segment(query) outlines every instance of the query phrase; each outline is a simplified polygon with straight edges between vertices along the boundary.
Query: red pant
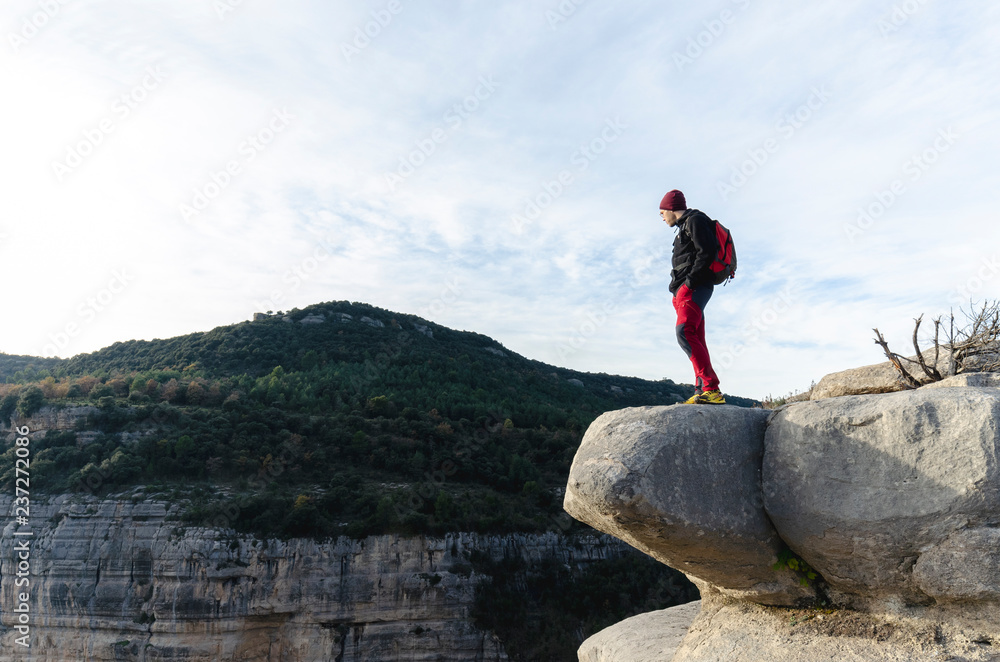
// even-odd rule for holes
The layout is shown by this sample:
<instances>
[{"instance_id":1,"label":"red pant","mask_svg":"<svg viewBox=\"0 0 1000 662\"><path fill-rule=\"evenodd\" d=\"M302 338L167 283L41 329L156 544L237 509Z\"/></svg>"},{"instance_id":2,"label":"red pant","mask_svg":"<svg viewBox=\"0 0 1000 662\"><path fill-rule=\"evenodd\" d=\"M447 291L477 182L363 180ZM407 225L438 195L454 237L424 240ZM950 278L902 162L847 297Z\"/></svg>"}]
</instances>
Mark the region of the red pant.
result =
<instances>
[{"instance_id":1,"label":"red pant","mask_svg":"<svg viewBox=\"0 0 1000 662\"><path fill-rule=\"evenodd\" d=\"M696 381L696 388L700 391L715 390L719 388L719 380L712 366L705 338L705 323L703 311L714 290L712 285L699 286L692 291L685 285L681 285L673 299L673 304L677 314L676 334L679 343L693 364Z\"/></svg>"}]
</instances>

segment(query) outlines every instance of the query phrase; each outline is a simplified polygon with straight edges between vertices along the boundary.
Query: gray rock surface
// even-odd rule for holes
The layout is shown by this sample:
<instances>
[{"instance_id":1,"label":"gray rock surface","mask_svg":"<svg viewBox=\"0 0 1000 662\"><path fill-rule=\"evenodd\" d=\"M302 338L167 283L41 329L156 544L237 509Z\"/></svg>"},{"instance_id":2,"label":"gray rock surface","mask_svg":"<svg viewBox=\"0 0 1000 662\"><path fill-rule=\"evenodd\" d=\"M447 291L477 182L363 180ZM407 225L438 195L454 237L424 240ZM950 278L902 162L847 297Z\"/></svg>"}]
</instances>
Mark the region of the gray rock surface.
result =
<instances>
[{"instance_id":1,"label":"gray rock surface","mask_svg":"<svg viewBox=\"0 0 1000 662\"><path fill-rule=\"evenodd\" d=\"M676 406L631 408L604 414L590 426L572 464L563 507L573 517L625 541L662 562L689 575L703 590L709 584L726 594L770 604L793 604L814 595L800 585L790 571L776 572L772 568L782 544L763 509L760 468L767 411L725 406Z\"/></svg>"},{"instance_id":2,"label":"gray rock surface","mask_svg":"<svg viewBox=\"0 0 1000 662\"><path fill-rule=\"evenodd\" d=\"M768 425L763 466L765 509L780 534L790 547L822 574L832 588L846 595L888 604L895 601L925 603L931 597L914 578L913 568L925 552L945 543L952 536L968 528L1000 524L1000 389L936 388L873 396L856 396L794 404L777 412ZM939 553L939 563L948 563Z\"/></svg>"},{"instance_id":3,"label":"gray rock surface","mask_svg":"<svg viewBox=\"0 0 1000 662\"><path fill-rule=\"evenodd\" d=\"M905 387L896 369L891 362L887 361L882 363L850 369L824 376L812 390L810 399L815 400L852 395L876 394L902 391ZM947 376L950 372L950 355L942 349L937 366L942 375ZM919 381L928 381L925 374L917 365L904 362L904 367ZM933 361L933 350L925 350L921 353L929 364ZM915 359L916 354L908 358Z\"/></svg>"},{"instance_id":4,"label":"gray rock surface","mask_svg":"<svg viewBox=\"0 0 1000 662\"><path fill-rule=\"evenodd\" d=\"M693 576L702 591L702 609L673 658L673 662L831 662L1000 661L1000 375L964 374L916 390L805 401L782 406L766 419L766 412L731 413L727 408L682 406L609 412L589 428L572 469L564 506L570 513ZM773 551L774 540L789 547L823 576L814 582L824 601L822 607L778 608L774 595L761 591L763 557ZM641 661L641 643L659 641L661 626L651 619L607 630L607 640L621 653L594 658L605 649L592 646L580 650L581 660ZM753 462L760 462L763 506L780 539L766 538L753 523ZM763 452L745 454L764 427ZM743 415L752 433L740 432L736 417Z\"/></svg>"},{"instance_id":5,"label":"gray rock surface","mask_svg":"<svg viewBox=\"0 0 1000 662\"><path fill-rule=\"evenodd\" d=\"M995 633L943 624L931 620L901 616L874 615L839 609L810 609L794 610L770 608L741 601L703 600L702 609L671 662L994 662L1000 659Z\"/></svg>"},{"instance_id":6,"label":"gray rock surface","mask_svg":"<svg viewBox=\"0 0 1000 662\"><path fill-rule=\"evenodd\" d=\"M9 422L9 426L0 433L10 443L17 435L14 428L24 426L28 427L33 437L42 438L49 432L70 431L75 430L90 417L100 412L97 407L86 405L81 406L55 407L47 405L29 417L24 417L15 413Z\"/></svg>"},{"instance_id":7,"label":"gray rock surface","mask_svg":"<svg viewBox=\"0 0 1000 662\"><path fill-rule=\"evenodd\" d=\"M996 388L1000 387L1000 373L992 372L973 372L969 373L964 373L947 377L940 381L928 384L921 387L921 389L948 388L970 387L985 388Z\"/></svg>"},{"instance_id":8,"label":"gray rock surface","mask_svg":"<svg viewBox=\"0 0 1000 662\"><path fill-rule=\"evenodd\" d=\"M941 602L984 601L1000 602L1000 529L990 527L958 531L946 540L924 552L915 563L913 574L916 586L926 594Z\"/></svg>"},{"instance_id":9,"label":"gray rock surface","mask_svg":"<svg viewBox=\"0 0 1000 662\"><path fill-rule=\"evenodd\" d=\"M474 548L497 558L521 557L532 561L551 556L566 564L580 567L599 559L617 558L628 549L625 544L602 535L571 539L554 534L493 536L457 533L441 538L386 536L318 542L302 539L260 541L224 531L188 526L176 519L179 505L140 498L102 499L64 494L47 501L34 495L31 505L31 578L32 638L31 657L17 653L14 606L17 558L13 550L12 496L0 496L5 551L0 557L0 661L29 660L63 662L126 660L206 662L312 662L321 661L495 662L508 659L498 639L474 626L469 614L481 579L463 555Z\"/></svg>"},{"instance_id":10,"label":"gray rock surface","mask_svg":"<svg viewBox=\"0 0 1000 662\"><path fill-rule=\"evenodd\" d=\"M638 615L598 632L583 642L578 652L579 662L669 662L680 645L701 608L701 600L667 609Z\"/></svg>"},{"instance_id":11,"label":"gray rock surface","mask_svg":"<svg viewBox=\"0 0 1000 662\"><path fill-rule=\"evenodd\" d=\"M18 435L16 429L27 426L33 439L43 439L52 432L75 431L77 447L83 447L99 438L103 434L93 428L88 429L88 419L100 411L97 407L84 405L60 407L45 406L29 417L23 417L15 413L6 429L0 430L0 438L11 444ZM155 433L155 426L146 426L142 429L118 432L109 436L117 439L118 443L125 444L134 443L141 438Z\"/></svg>"}]
</instances>

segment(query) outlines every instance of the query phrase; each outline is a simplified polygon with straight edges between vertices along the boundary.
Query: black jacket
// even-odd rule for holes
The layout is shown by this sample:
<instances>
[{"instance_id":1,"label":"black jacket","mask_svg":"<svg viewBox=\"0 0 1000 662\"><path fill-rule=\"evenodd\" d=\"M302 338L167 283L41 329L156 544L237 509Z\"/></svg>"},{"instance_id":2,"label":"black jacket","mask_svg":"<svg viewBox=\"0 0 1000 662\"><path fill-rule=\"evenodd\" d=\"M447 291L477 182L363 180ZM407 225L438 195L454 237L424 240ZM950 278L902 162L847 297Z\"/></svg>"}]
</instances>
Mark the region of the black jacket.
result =
<instances>
[{"instance_id":1,"label":"black jacket","mask_svg":"<svg viewBox=\"0 0 1000 662\"><path fill-rule=\"evenodd\" d=\"M674 295L681 285L686 283L691 290L702 284L712 284L713 280L710 266L718 250L717 241L713 222L707 215L697 209L688 209L679 219L677 225L678 230L673 246L672 266L670 290Z\"/></svg>"}]
</instances>

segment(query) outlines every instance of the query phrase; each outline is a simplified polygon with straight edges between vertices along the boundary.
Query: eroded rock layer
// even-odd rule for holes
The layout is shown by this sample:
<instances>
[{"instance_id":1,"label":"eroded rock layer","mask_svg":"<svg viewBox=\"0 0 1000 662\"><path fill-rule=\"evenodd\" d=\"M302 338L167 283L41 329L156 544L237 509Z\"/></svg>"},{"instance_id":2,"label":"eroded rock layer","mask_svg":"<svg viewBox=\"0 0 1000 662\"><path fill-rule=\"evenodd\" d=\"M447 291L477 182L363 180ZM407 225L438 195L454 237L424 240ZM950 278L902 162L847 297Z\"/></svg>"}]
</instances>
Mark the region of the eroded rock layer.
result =
<instances>
[{"instance_id":1,"label":"eroded rock layer","mask_svg":"<svg viewBox=\"0 0 1000 662\"><path fill-rule=\"evenodd\" d=\"M152 500L102 500L59 495L46 503L31 503L31 659L37 661L124 660L253 661L268 662L497 661L507 659L499 640L475 627L468 616L481 578L466 557L473 548L496 558L515 556L536 560L553 555L572 565L619 556L628 546L604 536L570 540L556 534L489 536L457 534L441 538L383 536L323 543L300 539L264 542L201 528L186 528L176 518L177 508ZM15 585L15 572L11 539L16 526L12 520L3 531L0 602L3 626L0 660L26 659L15 647ZM11 497L0 499L4 514L11 511Z\"/></svg>"}]
</instances>

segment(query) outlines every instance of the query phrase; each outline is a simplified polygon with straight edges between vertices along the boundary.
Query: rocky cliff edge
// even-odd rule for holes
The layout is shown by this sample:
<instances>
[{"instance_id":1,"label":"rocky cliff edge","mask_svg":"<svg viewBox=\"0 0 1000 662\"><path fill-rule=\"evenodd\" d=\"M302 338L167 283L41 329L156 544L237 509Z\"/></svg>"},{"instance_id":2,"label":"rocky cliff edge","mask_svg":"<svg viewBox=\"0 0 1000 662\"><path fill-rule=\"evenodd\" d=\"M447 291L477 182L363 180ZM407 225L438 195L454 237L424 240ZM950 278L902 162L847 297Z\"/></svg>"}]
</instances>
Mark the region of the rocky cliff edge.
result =
<instances>
[{"instance_id":1,"label":"rocky cliff edge","mask_svg":"<svg viewBox=\"0 0 1000 662\"><path fill-rule=\"evenodd\" d=\"M674 662L714 661L749 662L777 661L1000 660L1000 389L994 379L961 375L917 390L799 402L771 412L730 407L683 406L635 408L606 413L590 426L572 466L563 507L571 515L686 573L702 589L702 609L673 657ZM646 658L618 646L615 656L587 657L612 662L645 662Z\"/></svg>"}]
</instances>

